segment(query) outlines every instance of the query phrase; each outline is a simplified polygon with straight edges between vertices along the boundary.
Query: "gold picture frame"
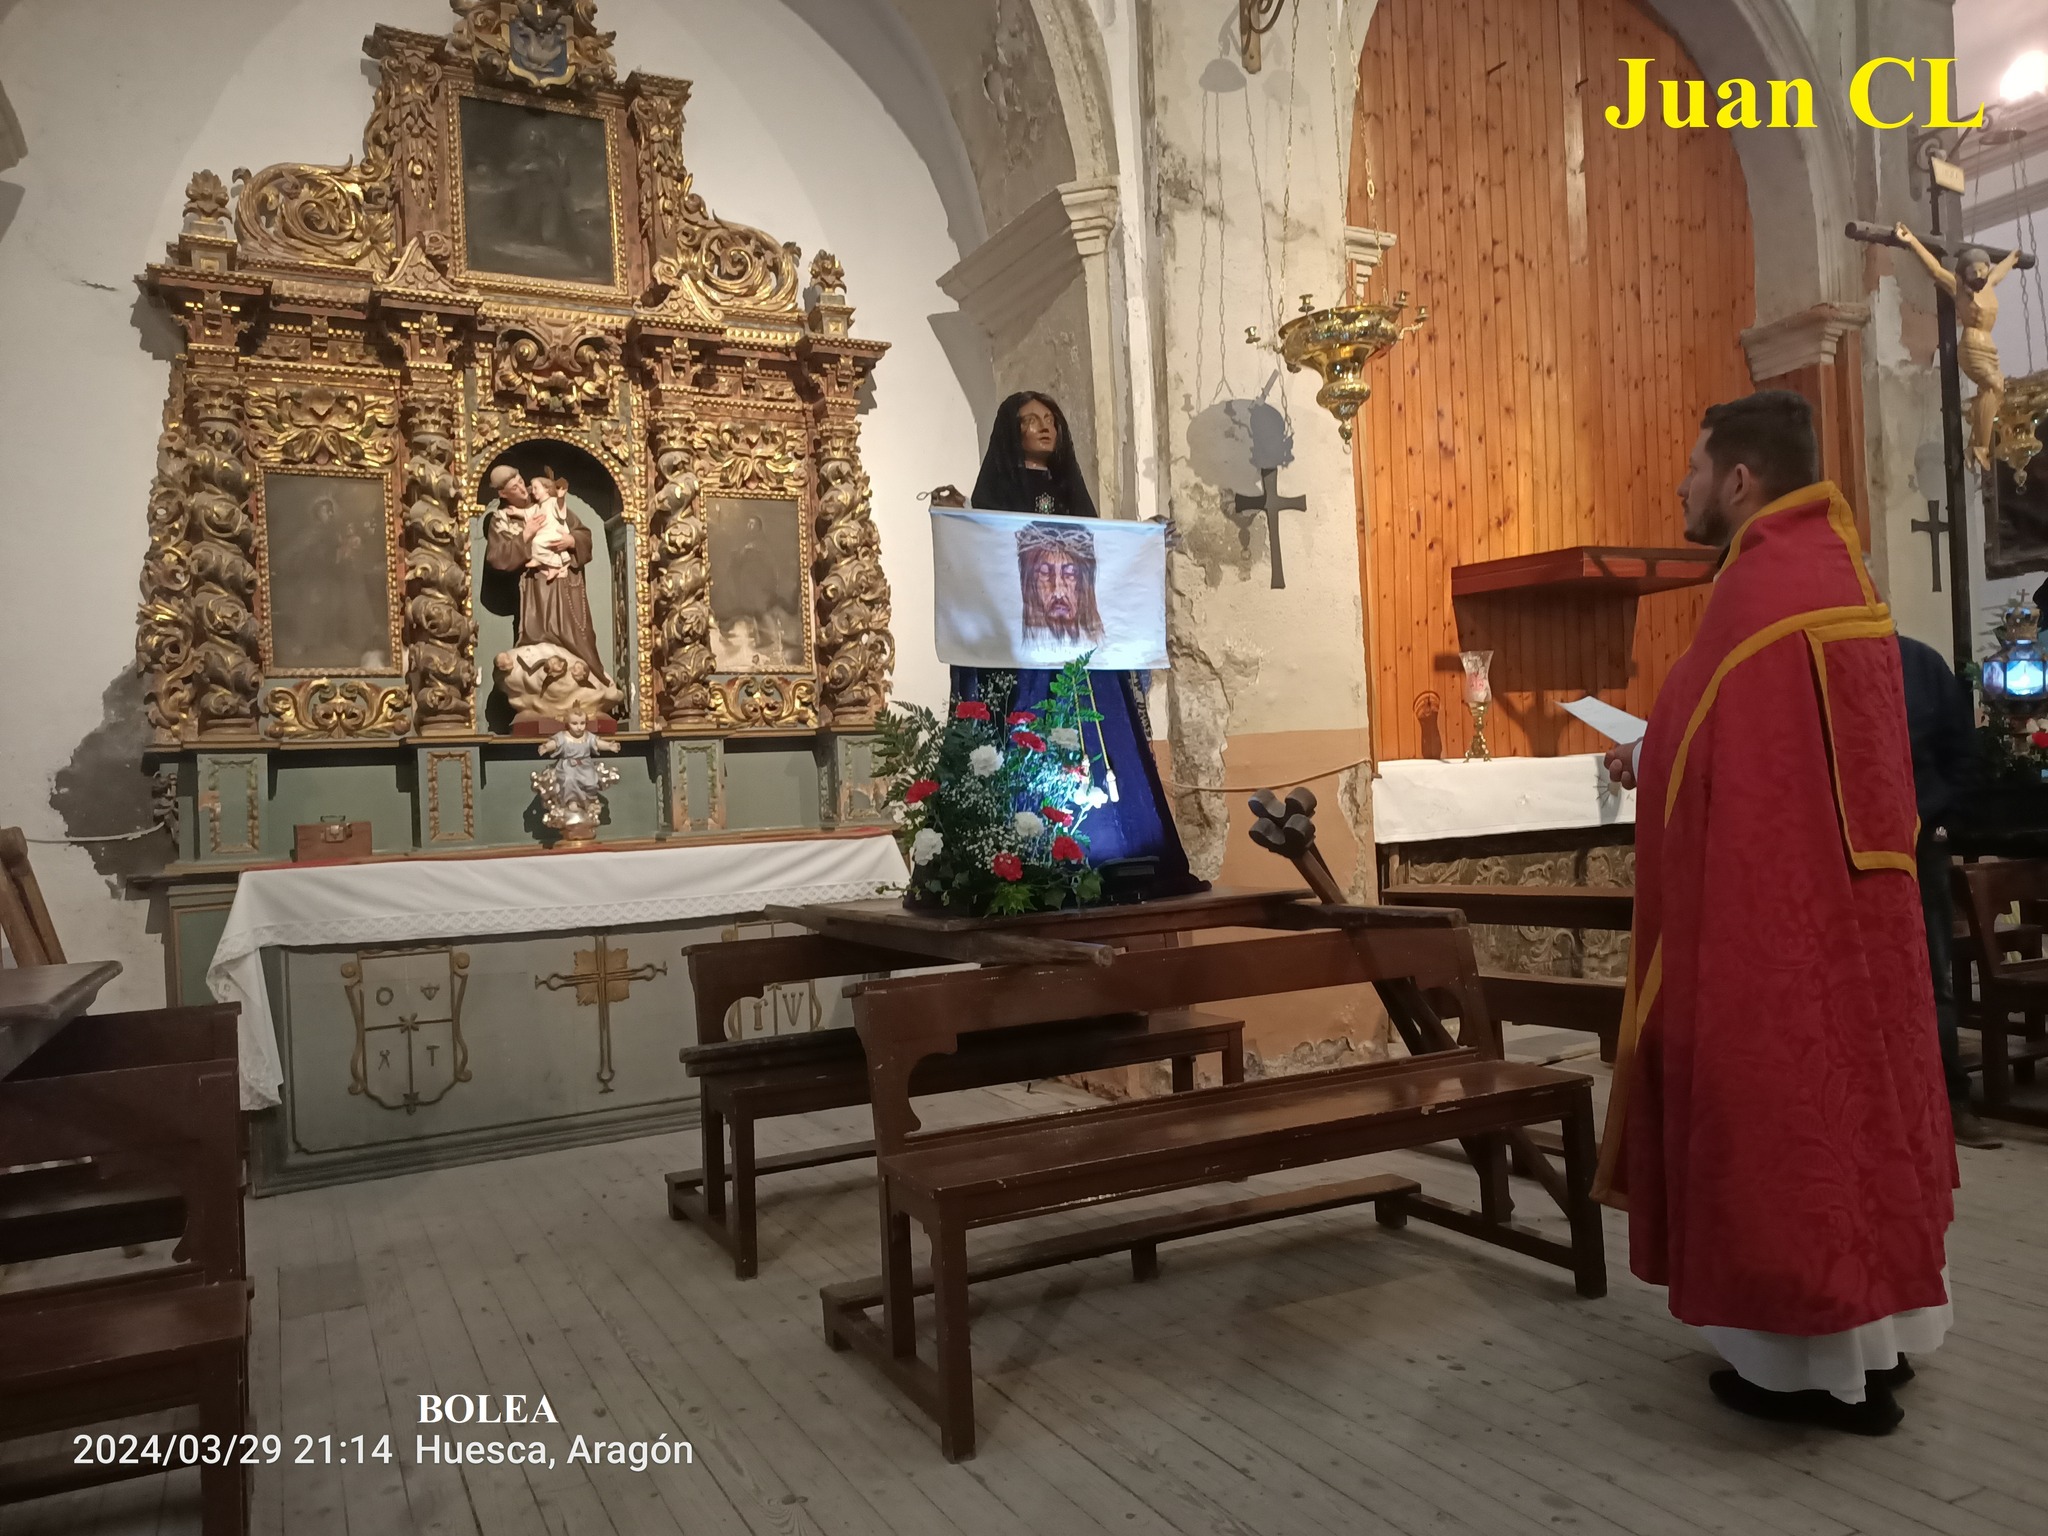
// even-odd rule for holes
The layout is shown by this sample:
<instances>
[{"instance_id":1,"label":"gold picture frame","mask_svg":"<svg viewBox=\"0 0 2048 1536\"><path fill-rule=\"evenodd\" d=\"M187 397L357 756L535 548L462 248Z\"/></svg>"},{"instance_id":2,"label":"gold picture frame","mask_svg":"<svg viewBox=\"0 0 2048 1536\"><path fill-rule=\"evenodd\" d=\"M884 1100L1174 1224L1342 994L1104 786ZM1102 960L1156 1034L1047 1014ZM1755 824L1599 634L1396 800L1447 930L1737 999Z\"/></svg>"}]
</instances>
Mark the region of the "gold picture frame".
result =
<instances>
[{"instance_id":1,"label":"gold picture frame","mask_svg":"<svg viewBox=\"0 0 2048 1536\"><path fill-rule=\"evenodd\" d=\"M395 677L403 670L403 621L397 565L399 543L397 479L392 470L316 464L298 465L262 464L251 486L262 597L259 613L263 675L276 678ZM383 665L370 664L370 651L358 645L352 660L336 638L331 656L318 656L330 643L318 633L323 625L329 636L354 625L356 639L366 638L370 579L373 573L383 612ZM382 541L381 558L373 568L366 548L351 562L352 545L362 542L367 510L374 504ZM280 646L277 619L288 609L303 638ZM290 526L289 561L275 562L281 533ZM374 484L374 502L354 489ZM340 571L351 571L355 580L329 579Z\"/></svg>"},{"instance_id":2,"label":"gold picture frame","mask_svg":"<svg viewBox=\"0 0 2048 1536\"><path fill-rule=\"evenodd\" d=\"M803 498L783 495L753 495L718 492L705 497L711 622L708 634L716 676L768 675L783 677L814 672L816 647L807 504Z\"/></svg>"},{"instance_id":3,"label":"gold picture frame","mask_svg":"<svg viewBox=\"0 0 2048 1536\"><path fill-rule=\"evenodd\" d=\"M450 277L477 288L534 296L629 303L628 256L624 236L620 114L612 104L545 100L465 83L446 94L447 163L451 182ZM585 243L595 181L602 184L609 270L594 259L594 244ZM600 173L587 162L601 144L604 164ZM471 205L488 187L493 209ZM523 196L532 205L515 213L509 207ZM595 133L573 127L595 123Z\"/></svg>"}]
</instances>

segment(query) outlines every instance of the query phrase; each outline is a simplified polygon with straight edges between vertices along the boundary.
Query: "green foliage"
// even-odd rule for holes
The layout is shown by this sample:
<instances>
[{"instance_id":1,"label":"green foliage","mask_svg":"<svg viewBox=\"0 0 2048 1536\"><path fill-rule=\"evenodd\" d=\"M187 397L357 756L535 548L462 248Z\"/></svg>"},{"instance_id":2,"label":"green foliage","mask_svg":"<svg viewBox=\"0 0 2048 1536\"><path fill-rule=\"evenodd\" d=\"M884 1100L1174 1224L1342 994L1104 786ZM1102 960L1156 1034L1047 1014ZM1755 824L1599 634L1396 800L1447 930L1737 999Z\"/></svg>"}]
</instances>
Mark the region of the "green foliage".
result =
<instances>
[{"instance_id":1,"label":"green foliage","mask_svg":"<svg viewBox=\"0 0 2048 1536\"><path fill-rule=\"evenodd\" d=\"M964 702L945 721L920 706L894 706L876 722L875 767L887 786L885 803L898 809L899 839L912 866L912 898L968 911L978 916L1016 915L1101 901L1102 880L1086 863L1087 837L1082 828L1088 812L1106 801L1085 747L1086 727L1099 722L1083 655L1057 673L1041 710L998 716L986 703Z\"/></svg>"}]
</instances>

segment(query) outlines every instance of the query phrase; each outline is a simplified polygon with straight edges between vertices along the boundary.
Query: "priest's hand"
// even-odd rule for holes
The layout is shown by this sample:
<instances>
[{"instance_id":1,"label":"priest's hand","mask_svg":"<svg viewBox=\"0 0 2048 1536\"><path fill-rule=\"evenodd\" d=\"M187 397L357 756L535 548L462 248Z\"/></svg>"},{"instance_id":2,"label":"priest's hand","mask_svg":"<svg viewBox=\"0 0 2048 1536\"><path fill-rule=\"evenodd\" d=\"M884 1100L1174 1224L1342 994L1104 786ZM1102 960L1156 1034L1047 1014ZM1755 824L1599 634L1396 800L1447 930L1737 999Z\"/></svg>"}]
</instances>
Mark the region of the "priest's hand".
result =
<instances>
[{"instance_id":1,"label":"priest's hand","mask_svg":"<svg viewBox=\"0 0 2048 1536\"><path fill-rule=\"evenodd\" d=\"M1613 745L1606 753L1603 761L1607 773L1611 780L1625 790L1634 790L1637 786L1635 764L1636 742Z\"/></svg>"}]
</instances>

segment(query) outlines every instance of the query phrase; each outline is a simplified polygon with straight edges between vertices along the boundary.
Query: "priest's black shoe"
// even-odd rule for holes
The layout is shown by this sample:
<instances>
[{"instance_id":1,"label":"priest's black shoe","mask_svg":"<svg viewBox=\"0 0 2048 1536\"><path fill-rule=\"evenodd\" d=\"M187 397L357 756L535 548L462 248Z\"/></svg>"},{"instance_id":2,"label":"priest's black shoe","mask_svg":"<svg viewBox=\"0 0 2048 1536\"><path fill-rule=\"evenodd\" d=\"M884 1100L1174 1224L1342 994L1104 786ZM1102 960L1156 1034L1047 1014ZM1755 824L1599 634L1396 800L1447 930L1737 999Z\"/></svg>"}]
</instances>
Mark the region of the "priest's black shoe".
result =
<instances>
[{"instance_id":1,"label":"priest's black shoe","mask_svg":"<svg viewBox=\"0 0 2048 1536\"><path fill-rule=\"evenodd\" d=\"M1708 1380L1714 1395L1724 1404L1750 1416L1777 1422L1811 1423L1865 1436L1885 1435L1896 1429L1904 1417L1888 1386L1868 1377L1864 1403L1847 1404L1826 1391L1773 1392L1750 1383L1731 1368L1713 1373Z\"/></svg>"},{"instance_id":2,"label":"priest's black shoe","mask_svg":"<svg viewBox=\"0 0 2048 1536\"><path fill-rule=\"evenodd\" d=\"M1892 1391L1915 1379L1916 1373L1908 1359L1901 1353L1893 1367L1883 1370L1866 1372L1866 1392L1879 1386Z\"/></svg>"}]
</instances>

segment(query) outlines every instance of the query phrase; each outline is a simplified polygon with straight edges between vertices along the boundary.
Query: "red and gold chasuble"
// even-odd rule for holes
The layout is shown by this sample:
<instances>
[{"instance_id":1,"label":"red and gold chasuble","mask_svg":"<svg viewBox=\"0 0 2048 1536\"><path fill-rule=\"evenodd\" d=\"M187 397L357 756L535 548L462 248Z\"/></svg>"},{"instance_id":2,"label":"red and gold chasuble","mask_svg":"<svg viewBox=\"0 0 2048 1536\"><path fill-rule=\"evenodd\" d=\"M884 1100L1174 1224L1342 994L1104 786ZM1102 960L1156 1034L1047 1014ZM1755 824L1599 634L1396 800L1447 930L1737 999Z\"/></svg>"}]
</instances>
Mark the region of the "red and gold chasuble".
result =
<instances>
[{"instance_id":1,"label":"red and gold chasuble","mask_svg":"<svg viewBox=\"0 0 2048 1536\"><path fill-rule=\"evenodd\" d=\"M1956 1170L1914 863L1917 816L1899 656L1891 617L1869 583L1851 511L1830 483L1783 496L1748 521L1729 544L1696 640L1671 673L1653 709L1638 768L1636 902L1628 995L1596 1195L1630 1213L1631 1270L1642 1280L1668 1286L1671 1312L1685 1322L1800 1335L1833 1333L1946 1300L1942 1272Z\"/></svg>"}]
</instances>

